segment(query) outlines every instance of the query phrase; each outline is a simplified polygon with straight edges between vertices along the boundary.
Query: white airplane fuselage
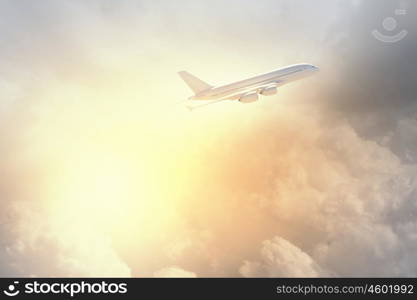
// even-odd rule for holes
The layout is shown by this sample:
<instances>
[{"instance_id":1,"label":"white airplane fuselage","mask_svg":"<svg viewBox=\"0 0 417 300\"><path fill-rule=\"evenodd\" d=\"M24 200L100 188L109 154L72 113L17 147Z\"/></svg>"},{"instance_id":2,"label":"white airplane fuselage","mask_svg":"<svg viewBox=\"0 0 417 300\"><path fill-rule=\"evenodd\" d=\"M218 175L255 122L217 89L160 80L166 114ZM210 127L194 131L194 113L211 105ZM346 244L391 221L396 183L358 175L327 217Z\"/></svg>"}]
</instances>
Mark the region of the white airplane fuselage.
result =
<instances>
[{"instance_id":1,"label":"white airplane fuselage","mask_svg":"<svg viewBox=\"0 0 417 300\"><path fill-rule=\"evenodd\" d=\"M238 100L242 102L252 102L258 100L258 95L263 95L268 96L276 94L277 88L287 83L312 75L319 70L317 67L310 64L298 64L286 67L229 84L218 86L211 86L202 81L190 74L184 71L179 73L181 76L195 93L189 100Z\"/></svg>"}]
</instances>

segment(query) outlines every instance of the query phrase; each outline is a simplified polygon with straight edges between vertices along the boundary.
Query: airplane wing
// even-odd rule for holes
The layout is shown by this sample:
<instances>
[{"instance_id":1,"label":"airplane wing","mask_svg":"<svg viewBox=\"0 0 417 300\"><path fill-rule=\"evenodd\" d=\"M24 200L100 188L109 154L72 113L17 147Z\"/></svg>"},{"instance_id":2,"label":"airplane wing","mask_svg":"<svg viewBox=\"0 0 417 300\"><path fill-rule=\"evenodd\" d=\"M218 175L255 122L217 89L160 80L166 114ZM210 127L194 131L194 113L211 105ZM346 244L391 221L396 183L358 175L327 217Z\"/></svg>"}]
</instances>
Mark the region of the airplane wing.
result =
<instances>
[{"instance_id":1,"label":"airplane wing","mask_svg":"<svg viewBox=\"0 0 417 300\"><path fill-rule=\"evenodd\" d=\"M243 91L241 89L240 91L225 98L222 100L238 100L243 96L248 93L254 92L258 92L263 89L265 88L274 87L274 86L277 87L281 85L284 81L274 81L276 82L271 82L267 84L264 84L257 86L252 87Z\"/></svg>"}]
</instances>

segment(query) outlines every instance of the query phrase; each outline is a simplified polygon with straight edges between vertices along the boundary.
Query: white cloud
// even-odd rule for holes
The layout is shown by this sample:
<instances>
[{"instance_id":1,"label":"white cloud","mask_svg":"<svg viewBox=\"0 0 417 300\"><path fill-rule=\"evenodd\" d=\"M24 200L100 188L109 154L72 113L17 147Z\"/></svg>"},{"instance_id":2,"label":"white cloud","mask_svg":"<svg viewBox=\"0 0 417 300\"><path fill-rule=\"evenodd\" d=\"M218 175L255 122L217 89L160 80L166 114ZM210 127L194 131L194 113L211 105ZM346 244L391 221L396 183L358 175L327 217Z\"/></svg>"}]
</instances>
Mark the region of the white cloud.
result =
<instances>
[{"instance_id":1,"label":"white cloud","mask_svg":"<svg viewBox=\"0 0 417 300\"><path fill-rule=\"evenodd\" d=\"M254 262L246 261L240 268L240 272L242 276L247 277L312 277L326 276L327 274L310 256L299 248L284 239L279 237L276 237L271 240L265 241L261 251L261 262Z\"/></svg>"},{"instance_id":2,"label":"white cloud","mask_svg":"<svg viewBox=\"0 0 417 300\"><path fill-rule=\"evenodd\" d=\"M415 193L417 189L415 168L402 163L397 156L386 147L360 137L347 125L342 125L331 128L320 127L316 121L307 124L310 134L308 137L301 132L293 132L292 138L296 141L294 147L276 157L270 157L271 163L281 166L280 174L275 174L273 187L270 192L262 196L262 203L272 210L277 222L277 231L284 235L287 241L277 238L265 242L259 262L245 262L239 271L246 276L325 276L329 274L336 276L416 276L417 268L416 219L417 209ZM297 248L290 243L303 245Z\"/></svg>"},{"instance_id":3,"label":"white cloud","mask_svg":"<svg viewBox=\"0 0 417 300\"><path fill-rule=\"evenodd\" d=\"M131 270L115 251L109 238L101 232L98 232L91 228L79 228L76 223L70 224L60 224L54 223L53 218L49 216L37 206L25 201L14 203L17 210L15 222L13 231L14 235L13 239L7 246L7 263L15 269L14 271L24 276L47 277L51 276L64 277L131 277Z\"/></svg>"},{"instance_id":4,"label":"white cloud","mask_svg":"<svg viewBox=\"0 0 417 300\"><path fill-rule=\"evenodd\" d=\"M168 278L193 278L197 277L195 273L184 270L178 267L172 266L174 267L167 267L155 272L154 273L154 277L161 278L167 277Z\"/></svg>"}]
</instances>

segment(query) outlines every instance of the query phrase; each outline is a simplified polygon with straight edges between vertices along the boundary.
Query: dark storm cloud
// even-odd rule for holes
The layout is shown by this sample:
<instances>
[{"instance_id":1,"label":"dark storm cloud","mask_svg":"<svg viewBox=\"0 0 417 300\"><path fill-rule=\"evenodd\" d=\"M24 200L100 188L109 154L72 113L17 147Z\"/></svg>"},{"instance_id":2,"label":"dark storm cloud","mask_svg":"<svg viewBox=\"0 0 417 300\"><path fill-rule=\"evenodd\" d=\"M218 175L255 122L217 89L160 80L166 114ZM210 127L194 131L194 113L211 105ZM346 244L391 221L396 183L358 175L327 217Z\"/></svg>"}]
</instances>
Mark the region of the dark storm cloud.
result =
<instances>
[{"instance_id":1,"label":"dark storm cloud","mask_svg":"<svg viewBox=\"0 0 417 300\"><path fill-rule=\"evenodd\" d=\"M399 121L405 118L416 118L417 108L417 21L415 17L417 5L414 1L357 1L358 5L354 7L345 7L349 12L340 19L329 33L327 42L331 45L326 51L330 54L328 62L323 61L323 65L327 68L331 68L335 76L326 78L320 98L342 118L347 118L360 133L368 137L385 136L396 129ZM408 31L408 35L402 40L396 43L383 43L372 36L371 32L376 29L387 35L393 35L404 29ZM397 29L390 33L383 28L382 22L387 17L394 17L398 23ZM405 9L407 14L398 16L394 13L396 9ZM332 42L343 32L343 38L332 44Z\"/></svg>"}]
</instances>

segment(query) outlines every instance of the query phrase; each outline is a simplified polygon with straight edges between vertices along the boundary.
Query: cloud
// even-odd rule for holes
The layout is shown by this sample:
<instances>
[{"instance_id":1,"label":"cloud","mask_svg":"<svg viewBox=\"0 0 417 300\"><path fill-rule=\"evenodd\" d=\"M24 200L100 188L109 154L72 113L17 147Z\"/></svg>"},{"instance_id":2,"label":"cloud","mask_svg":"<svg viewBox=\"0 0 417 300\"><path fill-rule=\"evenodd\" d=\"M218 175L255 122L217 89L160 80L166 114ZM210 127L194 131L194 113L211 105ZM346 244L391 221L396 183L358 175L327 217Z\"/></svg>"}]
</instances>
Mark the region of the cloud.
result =
<instances>
[{"instance_id":1,"label":"cloud","mask_svg":"<svg viewBox=\"0 0 417 300\"><path fill-rule=\"evenodd\" d=\"M323 50L329 54L329 58L320 62L328 80L325 85L320 88L319 98L331 112L339 117L346 118L349 122L360 135L373 138L385 136L386 132L393 130L397 127L397 123L405 117L415 118L417 89L415 83L417 79L417 70L409 64L409 60L413 55L413 51L416 47L416 19L411 16L416 7L416 3L412 1L360 1L353 9L348 1L341 1L340 5L344 6L348 13L340 15L339 19L329 31L324 41ZM383 33L392 35L404 29L408 31L408 36L403 40L394 44L385 44L374 38L370 33L374 30L378 30ZM382 25L383 19L390 16L394 17L397 22L397 30L391 33L385 31ZM401 8L406 10L406 15L395 15L395 10Z\"/></svg>"},{"instance_id":2,"label":"cloud","mask_svg":"<svg viewBox=\"0 0 417 300\"><path fill-rule=\"evenodd\" d=\"M416 276L417 244L416 93L417 72L414 66L416 19L409 17L416 5L411 1L256 1L230 1L230 7L219 1L182 1L180 5L159 1L126 1L122 4L104 1L33 4L29 2L1 1L0 36L0 129L1 139L0 190L1 216L0 275L8 276L241 276ZM76 170L105 151L116 152L134 168L147 170L152 184L142 178L134 183L147 192L133 199L135 203L157 203L161 206L128 212L137 213L132 219L112 216L117 209L109 205L112 214L101 216L105 208L85 212L85 197L78 199L84 217L72 215L58 204L67 200L52 195L56 188L54 179L66 173L69 164ZM174 75L179 69L196 70L213 83L230 81L277 66L305 61L320 65L321 73L314 78L281 89L279 95L248 106L221 104L203 111L186 115L165 107L169 101L186 99L188 91ZM382 19L404 3L410 15L399 19L399 25L410 32L406 40L394 45L384 45L372 38L370 31L381 26ZM96 175L104 172L107 160L98 160ZM106 220L108 232L89 219ZM75 158L89 151L94 154L83 161ZM161 197L152 197L154 190L163 190ZM78 174L76 182L91 182ZM117 207L123 207L123 199L117 197ZM156 105L157 112L146 108ZM164 219L169 213L176 217Z\"/></svg>"},{"instance_id":3,"label":"cloud","mask_svg":"<svg viewBox=\"0 0 417 300\"><path fill-rule=\"evenodd\" d=\"M204 152L207 157L216 157L217 163L203 182L204 192L191 200L182 214L188 223L183 242L179 243L181 251L176 251L175 261L202 276L282 276L286 277L325 276L416 276L416 221L417 209L415 198L417 187L416 166L404 162L386 145L360 136L346 121L341 120L331 127L323 125L322 118L308 106L282 106L280 110L254 128L252 123L239 123L239 130L247 134L228 136L228 147ZM205 145L221 145L223 136ZM209 232L208 238L200 239L198 232ZM238 120L231 119L232 127L237 128ZM237 155L235 149L246 149ZM414 122L407 122L407 126L413 126Z\"/></svg>"},{"instance_id":4,"label":"cloud","mask_svg":"<svg viewBox=\"0 0 417 300\"><path fill-rule=\"evenodd\" d=\"M246 261L240 268L240 273L245 277L318 277L327 275L311 257L300 249L286 240L279 237L276 237L271 240L265 241L261 251L262 263Z\"/></svg>"},{"instance_id":5,"label":"cloud","mask_svg":"<svg viewBox=\"0 0 417 300\"><path fill-rule=\"evenodd\" d=\"M177 267L166 267L166 268L159 270L154 273L154 277L161 278L195 278L197 277L195 273L187 271Z\"/></svg>"},{"instance_id":6,"label":"cloud","mask_svg":"<svg viewBox=\"0 0 417 300\"><path fill-rule=\"evenodd\" d=\"M26 201L20 201L13 204L13 208L16 212L12 231L13 237L6 246L5 251L2 258L12 273L21 276L46 277L131 277L131 270L115 251L110 240L106 235L91 228L79 228L77 224L58 223L37 205Z\"/></svg>"},{"instance_id":7,"label":"cloud","mask_svg":"<svg viewBox=\"0 0 417 300\"><path fill-rule=\"evenodd\" d=\"M276 223L276 230L285 240L279 237L265 242L261 252L261 261L244 262L239 271L246 276L326 276L330 274L337 276L416 276L415 251L416 222L417 208L415 204L416 178L416 167L405 164L389 149L370 140L366 140L357 135L351 127L345 124L334 128L323 128L315 122L304 124L308 131L308 135L297 130L291 134L292 142L284 145L288 148L284 151L277 151L280 155L265 158L280 171L271 174L272 187L269 191L258 194L259 203L273 212ZM274 137L276 141L285 140L288 133L281 132ZM295 247L290 243L302 246Z\"/></svg>"}]
</instances>

